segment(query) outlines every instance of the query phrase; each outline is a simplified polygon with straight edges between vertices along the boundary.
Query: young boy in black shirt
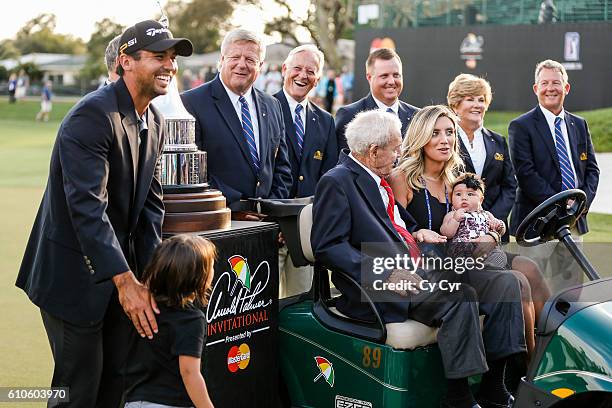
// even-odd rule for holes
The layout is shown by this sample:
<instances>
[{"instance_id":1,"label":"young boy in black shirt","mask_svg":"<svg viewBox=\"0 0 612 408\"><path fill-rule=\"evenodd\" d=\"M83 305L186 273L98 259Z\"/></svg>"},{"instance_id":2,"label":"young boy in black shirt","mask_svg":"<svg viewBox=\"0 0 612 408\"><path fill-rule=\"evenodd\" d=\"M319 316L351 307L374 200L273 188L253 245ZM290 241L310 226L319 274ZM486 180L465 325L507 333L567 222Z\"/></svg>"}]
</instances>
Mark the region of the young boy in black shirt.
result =
<instances>
[{"instance_id":1,"label":"young boy in black shirt","mask_svg":"<svg viewBox=\"0 0 612 408\"><path fill-rule=\"evenodd\" d=\"M202 354L206 339L206 322L204 314L195 304L205 305L214 273L213 268L216 251L214 245L210 241L197 236L177 235L161 243L154 253L151 262L144 273L143 280L150 290L158 305L160 313L157 317L159 331L151 341L145 338L139 339L134 358L138 365L146 369L146 374L139 379L128 393L125 408L166 407L182 407L213 408L204 379L200 371Z\"/></svg>"}]
</instances>

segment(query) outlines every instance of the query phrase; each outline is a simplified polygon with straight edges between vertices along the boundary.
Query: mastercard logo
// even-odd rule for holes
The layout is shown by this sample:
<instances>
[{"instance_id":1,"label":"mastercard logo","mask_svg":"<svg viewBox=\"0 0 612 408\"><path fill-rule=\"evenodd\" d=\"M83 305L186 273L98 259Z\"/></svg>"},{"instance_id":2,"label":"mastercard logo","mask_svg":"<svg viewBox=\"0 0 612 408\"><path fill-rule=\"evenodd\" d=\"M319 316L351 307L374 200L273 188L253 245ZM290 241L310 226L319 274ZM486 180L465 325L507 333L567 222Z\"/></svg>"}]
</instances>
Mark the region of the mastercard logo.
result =
<instances>
[{"instance_id":1,"label":"mastercard logo","mask_svg":"<svg viewBox=\"0 0 612 408\"><path fill-rule=\"evenodd\" d=\"M248 345L244 343L239 346L235 346L231 347L228 353L227 359L227 363L229 371L233 373L238 371L240 369L245 370L249 364L250 360L250 349Z\"/></svg>"}]
</instances>

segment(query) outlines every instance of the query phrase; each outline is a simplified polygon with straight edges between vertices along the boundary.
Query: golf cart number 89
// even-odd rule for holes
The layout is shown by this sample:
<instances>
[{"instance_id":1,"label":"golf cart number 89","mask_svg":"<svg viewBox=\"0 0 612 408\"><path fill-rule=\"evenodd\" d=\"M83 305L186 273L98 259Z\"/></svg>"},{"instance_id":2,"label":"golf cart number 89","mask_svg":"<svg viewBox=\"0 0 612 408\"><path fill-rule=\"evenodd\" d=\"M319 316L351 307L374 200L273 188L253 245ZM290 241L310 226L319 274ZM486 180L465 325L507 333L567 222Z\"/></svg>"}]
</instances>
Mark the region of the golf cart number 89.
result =
<instances>
[{"instance_id":1,"label":"golf cart number 89","mask_svg":"<svg viewBox=\"0 0 612 408\"><path fill-rule=\"evenodd\" d=\"M364 346L363 350L363 354L362 365L366 367L378 368L380 366L381 358L382 353L380 348L378 347L373 348L373 349L368 346Z\"/></svg>"}]
</instances>

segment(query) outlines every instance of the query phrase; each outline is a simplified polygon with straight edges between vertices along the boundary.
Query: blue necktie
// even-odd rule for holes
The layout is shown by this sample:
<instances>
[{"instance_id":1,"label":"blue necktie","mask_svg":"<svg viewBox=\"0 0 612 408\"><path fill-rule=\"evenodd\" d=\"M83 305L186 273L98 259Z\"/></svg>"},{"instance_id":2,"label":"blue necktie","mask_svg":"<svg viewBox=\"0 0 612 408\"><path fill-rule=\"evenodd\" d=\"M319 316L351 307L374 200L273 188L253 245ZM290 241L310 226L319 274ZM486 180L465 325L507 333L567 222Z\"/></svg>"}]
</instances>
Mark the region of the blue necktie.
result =
<instances>
[{"instance_id":1,"label":"blue necktie","mask_svg":"<svg viewBox=\"0 0 612 408\"><path fill-rule=\"evenodd\" d=\"M386 112L389 113L395 114L394 110L391 108L387 108Z\"/></svg>"},{"instance_id":2,"label":"blue necktie","mask_svg":"<svg viewBox=\"0 0 612 408\"><path fill-rule=\"evenodd\" d=\"M575 188L575 180L574 173L572 170L570 159L561 129L561 118L557 117L555 119L555 140L557 153L559 161L562 185L562 191Z\"/></svg>"},{"instance_id":3,"label":"blue necktie","mask_svg":"<svg viewBox=\"0 0 612 408\"><path fill-rule=\"evenodd\" d=\"M260 169L260 161L259 159L255 141L255 137L252 123L248 105L246 100L244 96L240 96L239 100L241 104L241 113L242 125L243 133L246 139L249 149L253 164L256 169L256 172L259 173Z\"/></svg>"},{"instance_id":4,"label":"blue necktie","mask_svg":"<svg viewBox=\"0 0 612 408\"><path fill-rule=\"evenodd\" d=\"M298 156L301 157L302 152L303 148L304 134L305 134L303 122L301 116L301 111L303 110L303 106L300 104L298 104L295 109L295 113L294 124L296 135L298 147Z\"/></svg>"}]
</instances>

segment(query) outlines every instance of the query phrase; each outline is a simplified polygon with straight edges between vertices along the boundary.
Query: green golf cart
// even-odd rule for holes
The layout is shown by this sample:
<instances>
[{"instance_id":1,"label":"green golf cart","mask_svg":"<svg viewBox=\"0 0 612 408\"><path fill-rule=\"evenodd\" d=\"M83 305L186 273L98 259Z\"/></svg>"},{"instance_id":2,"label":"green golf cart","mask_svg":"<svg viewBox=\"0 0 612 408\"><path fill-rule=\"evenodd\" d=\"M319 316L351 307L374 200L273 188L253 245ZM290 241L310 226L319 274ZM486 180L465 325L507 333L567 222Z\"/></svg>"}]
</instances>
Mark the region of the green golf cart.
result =
<instances>
[{"instance_id":1,"label":"green golf cart","mask_svg":"<svg viewBox=\"0 0 612 408\"><path fill-rule=\"evenodd\" d=\"M277 215L295 265L314 265L313 285L310 292L280 300L279 328L282 405L300 407L416 407L420 408L437 407L446 390L440 353L436 343L437 330L412 320L385 325L368 295L354 279L340 271L333 272L360 290L370 306L375 319L371 321L361 321L343 315L335 307L335 289L330 288L329 273L326 267L317 263L310 246L310 229L312 225L312 205L268 202L266 212ZM538 323L536 354L518 388L514 407L612 407L612 279L600 279L593 267L571 238L570 229L585 208L586 196L581 190L569 190L551 197L535 209L522 223L517 234L517 242L521 245L531 246L557 239L564 243L591 281L586 284L564 290L550 299ZM475 391L479 384L479 376L470 379Z\"/></svg>"}]
</instances>

